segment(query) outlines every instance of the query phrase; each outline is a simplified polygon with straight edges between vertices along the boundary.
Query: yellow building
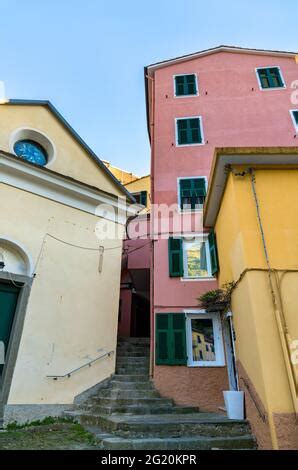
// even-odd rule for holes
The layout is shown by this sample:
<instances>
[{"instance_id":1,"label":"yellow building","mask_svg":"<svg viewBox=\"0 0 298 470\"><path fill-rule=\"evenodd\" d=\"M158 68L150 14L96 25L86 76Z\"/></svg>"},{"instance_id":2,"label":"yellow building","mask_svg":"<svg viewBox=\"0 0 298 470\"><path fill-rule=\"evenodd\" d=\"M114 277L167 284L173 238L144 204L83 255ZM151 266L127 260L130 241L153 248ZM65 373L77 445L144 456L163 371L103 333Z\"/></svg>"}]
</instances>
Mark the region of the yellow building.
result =
<instances>
[{"instance_id":1,"label":"yellow building","mask_svg":"<svg viewBox=\"0 0 298 470\"><path fill-rule=\"evenodd\" d=\"M115 350L116 346L122 245L122 237L126 221L126 214L118 211L119 207L125 208L131 196L49 102L13 100L0 106L0 360L0 412L5 422L16 421L21 422L59 414L113 373L115 369ZM115 236L108 239L102 234L106 229Z\"/></svg>"},{"instance_id":2,"label":"yellow building","mask_svg":"<svg viewBox=\"0 0 298 470\"><path fill-rule=\"evenodd\" d=\"M151 204L151 198L150 189L151 183L150 174L137 178L131 182L125 184L126 189L132 194L138 204L145 206L145 209L140 213L150 212Z\"/></svg>"},{"instance_id":3,"label":"yellow building","mask_svg":"<svg viewBox=\"0 0 298 470\"><path fill-rule=\"evenodd\" d=\"M139 213L142 214L150 212L151 202L150 190L151 184L150 174L140 177L132 173L114 166L110 164L110 162L103 160L103 162L114 176L118 179L119 182L125 186L127 190L131 193L135 200L137 204L140 204L146 207Z\"/></svg>"},{"instance_id":4,"label":"yellow building","mask_svg":"<svg viewBox=\"0 0 298 470\"><path fill-rule=\"evenodd\" d=\"M114 166L109 162L105 160L102 160L102 161L113 175L118 179L120 183L124 185L128 184L136 179L140 178L139 177L131 172L124 170Z\"/></svg>"},{"instance_id":5,"label":"yellow building","mask_svg":"<svg viewBox=\"0 0 298 470\"><path fill-rule=\"evenodd\" d=\"M234 281L231 298L231 308L236 339L235 344L239 386L245 393L246 413L260 448L298 449L298 428L297 424L298 408L297 386L298 368L298 318L297 314L298 256L298 147L286 148L256 148L220 149L215 152L204 214L204 226L215 229L219 264L219 285Z\"/></svg>"}]
</instances>

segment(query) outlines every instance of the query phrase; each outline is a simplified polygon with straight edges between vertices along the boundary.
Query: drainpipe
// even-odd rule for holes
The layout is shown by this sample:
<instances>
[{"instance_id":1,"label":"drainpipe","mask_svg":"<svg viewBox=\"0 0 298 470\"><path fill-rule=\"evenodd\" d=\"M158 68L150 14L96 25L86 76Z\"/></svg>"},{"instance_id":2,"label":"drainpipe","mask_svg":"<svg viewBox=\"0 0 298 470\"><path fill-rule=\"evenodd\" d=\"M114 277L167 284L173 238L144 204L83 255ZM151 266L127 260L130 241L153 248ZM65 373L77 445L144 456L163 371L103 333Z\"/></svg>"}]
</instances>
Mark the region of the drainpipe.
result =
<instances>
[{"instance_id":1,"label":"drainpipe","mask_svg":"<svg viewBox=\"0 0 298 470\"><path fill-rule=\"evenodd\" d=\"M150 368L149 373L152 378L153 376L154 363L155 349L154 347L155 343L155 327L154 304L154 242L153 238L154 216L154 204L155 200L154 193L154 158L155 154L154 150L155 142L154 134L155 118L155 80L147 74L147 78L151 86L151 113L149 113L150 118L151 150L151 164L150 173L151 177L150 179L151 185L150 189L151 195L151 205L150 224L149 235L151 238L151 244L150 289Z\"/></svg>"},{"instance_id":2,"label":"drainpipe","mask_svg":"<svg viewBox=\"0 0 298 470\"><path fill-rule=\"evenodd\" d=\"M294 409L297 417L298 408L298 404L296 392L296 386L294 378L288 342L288 331L284 315L283 314L279 307L277 297L275 293L272 277L272 273L274 272L271 267L266 242L260 211L260 208L255 185L256 180L254 170L249 168L249 175L250 173L252 191L254 199L261 236L263 249L268 270L268 276L271 294L274 310L277 325L285 363ZM277 437L272 414L268 412L268 420L274 449L278 449ZM281 299L279 298L279 303L281 302Z\"/></svg>"}]
</instances>

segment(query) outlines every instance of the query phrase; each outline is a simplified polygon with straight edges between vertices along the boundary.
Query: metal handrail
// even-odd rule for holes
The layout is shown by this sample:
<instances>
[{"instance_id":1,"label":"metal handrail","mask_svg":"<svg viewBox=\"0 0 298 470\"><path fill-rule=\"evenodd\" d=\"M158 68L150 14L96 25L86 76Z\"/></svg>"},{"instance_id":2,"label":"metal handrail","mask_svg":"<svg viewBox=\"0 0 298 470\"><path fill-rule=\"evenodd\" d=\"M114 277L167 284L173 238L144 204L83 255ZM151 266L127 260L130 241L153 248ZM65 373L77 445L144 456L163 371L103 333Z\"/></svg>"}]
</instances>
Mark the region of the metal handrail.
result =
<instances>
[{"instance_id":1,"label":"metal handrail","mask_svg":"<svg viewBox=\"0 0 298 470\"><path fill-rule=\"evenodd\" d=\"M63 375L48 375L45 377L49 378L53 378L51 379L56 380L60 378L64 378L66 377L70 378L73 373L77 372L83 368L89 366L90 368L92 364L100 359L101 359L107 356L110 357L113 353L114 355L114 350L111 351L106 353L90 361L75 369L74 369L67 373Z\"/></svg>"}]
</instances>

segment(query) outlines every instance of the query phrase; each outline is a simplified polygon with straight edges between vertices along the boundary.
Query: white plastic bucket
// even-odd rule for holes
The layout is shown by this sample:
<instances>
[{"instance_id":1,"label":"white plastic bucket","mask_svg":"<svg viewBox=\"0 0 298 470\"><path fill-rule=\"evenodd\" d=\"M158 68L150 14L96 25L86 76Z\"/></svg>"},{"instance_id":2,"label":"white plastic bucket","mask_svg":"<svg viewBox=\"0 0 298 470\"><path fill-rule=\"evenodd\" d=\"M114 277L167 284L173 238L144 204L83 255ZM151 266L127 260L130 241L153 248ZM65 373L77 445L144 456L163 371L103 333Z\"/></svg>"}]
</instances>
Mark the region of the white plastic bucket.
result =
<instances>
[{"instance_id":1,"label":"white plastic bucket","mask_svg":"<svg viewBox=\"0 0 298 470\"><path fill-rule=\"evenodd\" d=\"M242 391L224 391L223 393L224 397L225 405L227 413L229 419L233 419L242 420L244 419L244 392Z\"/></svg>"}]
</instances>

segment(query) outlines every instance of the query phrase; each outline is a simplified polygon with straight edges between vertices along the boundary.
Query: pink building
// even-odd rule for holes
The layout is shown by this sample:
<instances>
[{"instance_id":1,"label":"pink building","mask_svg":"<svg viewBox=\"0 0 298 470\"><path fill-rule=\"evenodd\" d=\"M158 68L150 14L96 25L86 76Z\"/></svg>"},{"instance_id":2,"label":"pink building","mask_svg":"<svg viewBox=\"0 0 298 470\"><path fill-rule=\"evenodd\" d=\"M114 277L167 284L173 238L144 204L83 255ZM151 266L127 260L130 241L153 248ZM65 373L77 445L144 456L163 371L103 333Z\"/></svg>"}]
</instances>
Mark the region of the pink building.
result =
<instances>
[{"instance_id":1,"label":"pink building","mask_svg":"<svg viewBox=\"0 0 298 470\"><path fill-rule=\"evenodd\" d=\"M176 205L170 216L169 239L162 239L156 234L164 231L152 225L155 239L151 245L151 367L154 383L162 394L173 398L179 404L197 405L203 410L216 410L223 405L223 390L236 389L236 380L233 359L230 322L229 318L222 318L219 312L208 313L200 309L197 298L203 293L217 287L217 258L213 235L202 227L201 218L213 154L216 147L296 146L297 115L290 110L296 107L291 100L293 92L292 83L298 79L298 67L293 53L249 49L221 46L215 48L151 65L145 68L146 96L148 127L151 144L151 202L155 205ZM175 226L172 219L178 220L184 219L183 228ZM138 268L145 258L132 261ZM153 208L150 213L153 221L157 211Z\"/></svg>"},{"instance_id":2,"label":"pink building","mask_svg":"<svg viewBox=\"0 0 298 470\"><path fill-rule=\"evenodd\" d=\"M132 220L128 226L127 235L123 248L121 281L120 290L120 299L118 329L118 337L150 337L150 266L151 252L150 229L150 213L144 213L136 219Z\"/></svg>"}]
</instances>

